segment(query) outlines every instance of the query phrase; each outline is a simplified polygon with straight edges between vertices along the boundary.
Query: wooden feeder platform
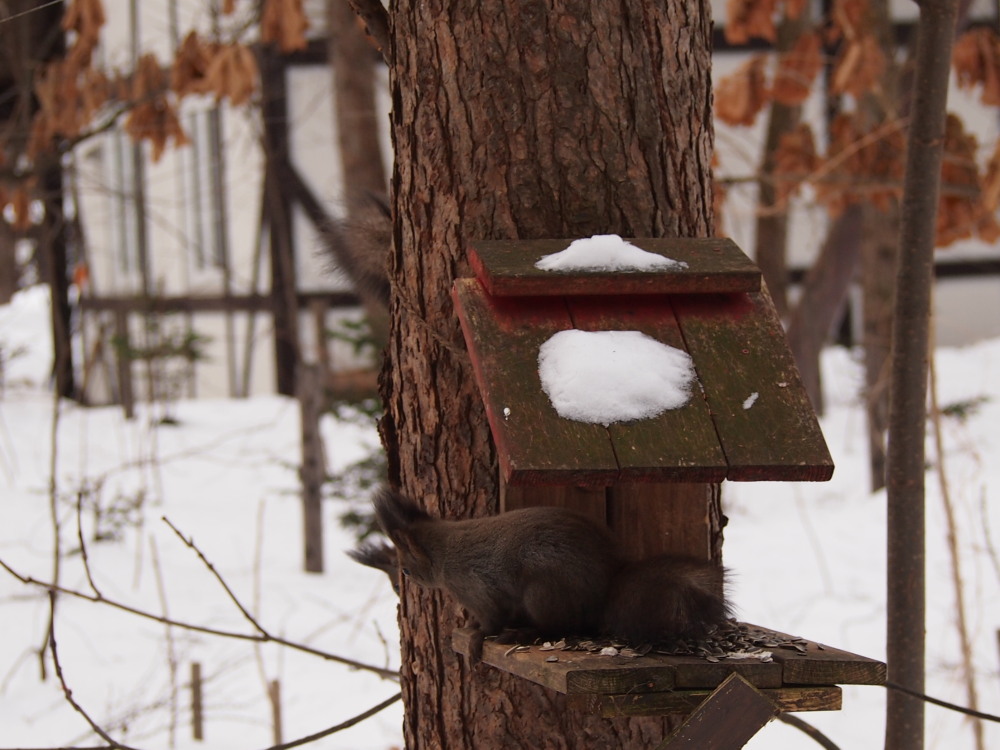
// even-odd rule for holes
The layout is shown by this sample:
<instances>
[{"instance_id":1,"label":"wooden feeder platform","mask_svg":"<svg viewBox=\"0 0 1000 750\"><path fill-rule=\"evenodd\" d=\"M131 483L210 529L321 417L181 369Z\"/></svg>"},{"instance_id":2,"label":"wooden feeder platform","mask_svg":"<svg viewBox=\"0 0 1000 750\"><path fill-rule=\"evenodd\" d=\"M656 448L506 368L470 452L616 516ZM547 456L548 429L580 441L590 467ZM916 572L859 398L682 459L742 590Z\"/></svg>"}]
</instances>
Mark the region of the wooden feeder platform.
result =
<instances>
[{"instance_id":1,"label":"wooden feeder platform","mask_svg":"<svg viewBox=\"0 0 1000 750\"><path fill-rule=\"evenodd\" d=\"M482 662L566 695L572 707L605 717L689 714L724 684L735 673L773 703L776 712L835 710L841 709L841 684L885 685L886 665L875 660L756 626L749 627L783 645L770 649L772 661L764 662L754 658L719 658L716 662L700 656L668 655L651 652L639 657L612 656L573 650L548 650L536 645L526 647L501 644L489 639L483 643ZM477 630L465 628L453 632L452 643L455 651L469 657Z\"/></svg>"},{"instance_id":2,"label":"wooden feeder platform","mask_svg":"<svg viewBox=\"0 0 1000 750\"><path fill-rule=\"evenodd\" d=\"M508 485L610 486L620 482L702 482L775 480L824 482L832 476L833 464L759 270L730 239L632 239L639 248L688 264L683 268L645 272L546 271L535 268L536 260L567 247L569 240L475 242L468 252L476 277L456 280L453 294L499 455L503 481ZM560 418L541 387L537 368L539 347L556 332L573 328L590 331L637 330L692 356L700 388L686 405L652 418L603 426Z\"/></svg>"}]
</instances>

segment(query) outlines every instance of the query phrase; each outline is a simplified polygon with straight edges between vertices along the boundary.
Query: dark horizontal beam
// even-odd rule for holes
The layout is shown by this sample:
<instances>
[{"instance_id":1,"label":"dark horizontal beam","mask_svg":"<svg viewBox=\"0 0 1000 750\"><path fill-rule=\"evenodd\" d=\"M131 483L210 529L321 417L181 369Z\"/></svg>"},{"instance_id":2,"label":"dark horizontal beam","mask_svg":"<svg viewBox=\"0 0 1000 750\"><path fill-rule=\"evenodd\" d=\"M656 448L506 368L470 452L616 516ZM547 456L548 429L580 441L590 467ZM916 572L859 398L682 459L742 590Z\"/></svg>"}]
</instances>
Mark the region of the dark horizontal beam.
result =
<instances>
[{"instance_id":1,"label":"dark horizontal beam","mask_svg":"<svg viewBox=\"0 0 1000 750\"><path fill-rule=\"evenodd\" d=\"M125 296L91 296L80 298L80 309L87 311L150 313L205 312L269 312L273 310L274 303L270 295L253 294L249 295L145 297L133 295ZM355 307L361 303L353 292L306 292L297 294L300 309L309 307L313 302L322 302L330 309Z\"/></svg>"},{"instance_id":2,"label":"dark horizontal beam","mask_svg":"<svg viewBox=\"0 0 1000 750\"><path fill-rule=\"evenodd\" d=\"M935 279L968 279L1000 275L1000 258L987 258L983 259L967 259L951 261L940 261L934 264ZM792 284L802 284L809 268L797 267L788 269L788 282Z\"/></svg>"}]
</instances>

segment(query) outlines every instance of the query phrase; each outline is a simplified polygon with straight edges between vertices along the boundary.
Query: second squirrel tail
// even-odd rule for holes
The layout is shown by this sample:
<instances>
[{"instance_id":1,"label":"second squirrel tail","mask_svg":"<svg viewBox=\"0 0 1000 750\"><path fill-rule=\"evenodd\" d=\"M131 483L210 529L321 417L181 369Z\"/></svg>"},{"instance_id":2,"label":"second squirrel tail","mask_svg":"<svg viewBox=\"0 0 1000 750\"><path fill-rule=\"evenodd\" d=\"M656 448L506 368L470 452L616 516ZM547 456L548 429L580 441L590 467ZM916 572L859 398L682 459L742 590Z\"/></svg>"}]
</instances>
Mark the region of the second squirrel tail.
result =
<instances>
[{"instance_id":1,"label":"second squirrel tail","mask_svg":"<svg viewBox=\"0 0 1000 750\"><path fill-rule=\"evenodd\" d=\"M605 608L602 629L606 634L622 638L633 644L670 642L682 638L701 638L733 615L725 596L725 570L719 565L666 555L662 555L626 565L620 569L612 582Z\"/></svg>"}]
</instances>

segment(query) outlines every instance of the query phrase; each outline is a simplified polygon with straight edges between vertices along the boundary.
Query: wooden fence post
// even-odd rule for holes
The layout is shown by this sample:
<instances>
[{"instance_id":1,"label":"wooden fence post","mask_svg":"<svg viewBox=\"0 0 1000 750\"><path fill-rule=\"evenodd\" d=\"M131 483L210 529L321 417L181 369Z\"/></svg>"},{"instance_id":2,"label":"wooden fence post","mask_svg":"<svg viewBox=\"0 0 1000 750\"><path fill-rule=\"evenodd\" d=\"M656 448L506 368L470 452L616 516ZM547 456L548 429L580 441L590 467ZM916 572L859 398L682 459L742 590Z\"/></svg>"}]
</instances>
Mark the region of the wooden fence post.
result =
<instances>
[{"instance_id":1,"label":"wooden fence post","mask_svg":"<svg viewBox=\"0 0 1000 750\"><path fill-rule=\"evenodd\" d=\"M204 717L203 710L203 699L202 688L201 665L197 662L191 663L191 699L192 721L192 733L193 739L200 741L204 739L203 722Z\"/></svg>"},{"instance_id":2,"label":"wooden fence post","mask_svg":"<svg viewBox=\"0 0 1000 750\"><path fill-rule=\"evenodd\" d=\"M279 680L273 680L268 683L268 696L271 704L272 714L273 745L281 745L283 742L283 735L280 684Z\"/></svg>"},{"instance_id":3,"label":"wooden fence post","mask_svg":"<svg viewBox=\"0 0 1000 750\"><path fill-rule=\"evenodd\" d=\"M321 493L325 472L324 450L319 429L319 424L323 401L323 385L319 366L301 364L298 369L298 399L300 404L301 424L302 461L300 469L300 479L302 487L304 543L304 564L306 572L322 572L324 568Z\"/></svg>"}]
</instances>

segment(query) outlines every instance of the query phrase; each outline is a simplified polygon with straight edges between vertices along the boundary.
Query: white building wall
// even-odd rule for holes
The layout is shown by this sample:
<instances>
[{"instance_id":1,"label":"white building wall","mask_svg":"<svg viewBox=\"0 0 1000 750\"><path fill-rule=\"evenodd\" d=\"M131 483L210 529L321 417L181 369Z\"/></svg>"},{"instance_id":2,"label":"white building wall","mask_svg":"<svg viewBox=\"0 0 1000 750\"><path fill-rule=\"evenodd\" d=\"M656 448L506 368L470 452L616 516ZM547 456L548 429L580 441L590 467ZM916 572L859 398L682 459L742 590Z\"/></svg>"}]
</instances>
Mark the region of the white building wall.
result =
<instances>
[{"instance_id":1,"label":"white building wall","mask_svg":"<svg viewBox=\"0 0 1000 750\"><path fill-rule=\"evenodd\" d=\"M263 180L262 127L257 109L218 106L223 150L213 151L209 133L214 97L186 97L180 117L191 144L167 150L157 164L143 158L149 293L156 296L220 296L227 288L231 294L268 293L270 276L268 250L259 237ZM77 185L92 282L90 293L104 297L143 294L131 176L133 144L117 129L84 144L76 152ZM212 339L187 391L192 395L215 397L241 393L247 381L250 393L274 392L275 383L272 326L270 315L199 313L189 317L195 332ZM327 65L289 67L287 109L292 161L332 216L339 215L342 186L331 95L332 73ZM205 34L214 23L204 0L104 0L108 20L99 57L107 67L132 68L131 30L138 27L140 55L152 51L164 65L170 60L178 32L182 37L192 26ZM300 291L344 291L349 287L322 251L322 239L298 207L292 219ZM224 189L221 199L226 220L228 272L224 269L215 236L211 203L220 200L210 178L214 163L221 159ZM307 312L300 317L302 350L307 362L317 359L315 323ZM333 366L354 367L361 365L348 344L330 342ZM325 3L311 0L305 6L314 21L310 34L325 32ZM143 341L142 322L134 315L129 332L135 342ZM188 315L169 315L163 328L187 325ZM217 20L223 29L243 23L238 16ZM358 317L358 311L330 313L328 325L345 315ZM385 96L384 141L388 152L388 100ZM94 320L84 338L93 341L98 331ZM249 3L237 3L237 9L249 9ZM148 158L149 145L141 147ZM249 376L243 371L249 361Z\"/></svg>"}]
</instances>

